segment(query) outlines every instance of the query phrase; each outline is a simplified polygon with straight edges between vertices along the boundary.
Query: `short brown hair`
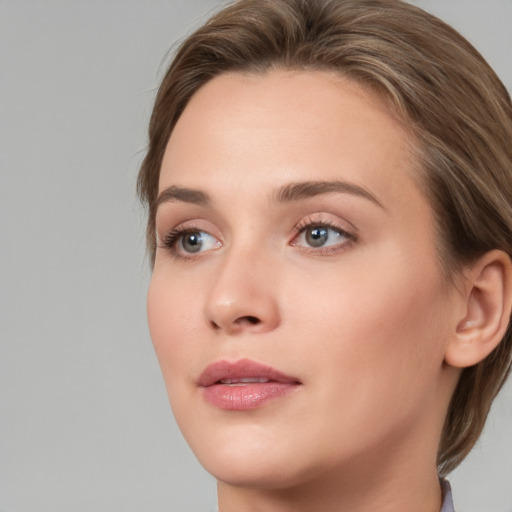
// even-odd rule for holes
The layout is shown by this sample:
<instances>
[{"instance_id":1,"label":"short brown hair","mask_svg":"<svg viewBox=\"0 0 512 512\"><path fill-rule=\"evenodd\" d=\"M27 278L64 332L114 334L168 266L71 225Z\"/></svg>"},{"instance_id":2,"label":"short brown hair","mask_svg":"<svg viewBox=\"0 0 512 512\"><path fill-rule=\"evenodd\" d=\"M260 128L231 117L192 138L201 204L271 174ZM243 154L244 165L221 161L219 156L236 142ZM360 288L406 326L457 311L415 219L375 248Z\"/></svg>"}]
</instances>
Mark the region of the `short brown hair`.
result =
<instances>
[{"instance_id":1,"label":"short brown hair","mask_svg":"<svg viewBox=\"0 0 512 512\"><path fill-rule=\"evenodd\" d=\"M414 141L420 169L418 175L436 215L442 265L448 276L456 269L493 249L500 249L512 256L512 107L509 94L497 76L477 51L459 34L444 22L401 0L239 0L218 13L182 43L159 89L149 127L149 147L138 177L138 194L149 209L147 244L153 262L155 253L155 207L161 163L170 134L192 95L210 79L225 72L264 72L272 68L334 70L378 92L408 128ZM492 402L510 371L512 352L512 331L509 325L506 335L498 347L482 362L463 371L449 408L439 448L438 469L442 475L456 467L469 452L481 433Z\"/></svg>"}]
</instances>

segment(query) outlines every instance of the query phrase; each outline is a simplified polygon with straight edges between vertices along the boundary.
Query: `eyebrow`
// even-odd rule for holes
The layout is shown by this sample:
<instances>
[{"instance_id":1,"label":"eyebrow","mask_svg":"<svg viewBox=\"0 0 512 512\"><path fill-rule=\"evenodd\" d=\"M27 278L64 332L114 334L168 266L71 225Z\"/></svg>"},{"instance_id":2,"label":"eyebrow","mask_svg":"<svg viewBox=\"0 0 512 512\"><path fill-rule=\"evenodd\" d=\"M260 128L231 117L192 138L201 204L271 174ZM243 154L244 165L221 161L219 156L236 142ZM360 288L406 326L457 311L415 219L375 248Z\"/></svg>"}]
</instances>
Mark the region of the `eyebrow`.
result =
<instances>
[{"instance_id":1,"label":"eyebrow","mask_svg":"<svg viewBox=\"0 0 512 512\"><path fill-rule=\"evenodd\" d=\"M334 181L311 181L292 183L278 189L274 196L275 200L280 203L294 201L312 197L323 194L335 192L340 193L344 193L361 197L367 199L386 211L386 209L379 199L365 188L350 182L336 180Z\"/></svg>"},{"instance_id":2,"label":"eyebrow","mask_svg":"<svg viewBox=\"0 0 512 512\"><path fill-rule=\"evenodd\" d=\"M350 182L334 180L336 181L309 181L293 183L288 184L276 190L273 196L273 200L278 203L284 203L296 201L320 195L334 192L350 194L364 198L372 202L381 208L387 210L384 206L371 192L360 186ZM156 211L161 204L168 202L181 202L203 206L208 206L212 202L208 194L201 190L173 185L164 189L157 197L154 204L154 211Z\"/></svg>"},{"instance_id":3,"label":"eyebrow","mask_svg":"<svg viewBox=\"0 0 512 512\"><path fill-rule=\"evenodd\" d=\"M154 204L154 211L156 211L161 204L168 202L182 202L199 205L200 206L208 206L211 202L210 197L204 192L200 190L172 185L164 189L157 197Z\"/></svg>"}]
</instances>

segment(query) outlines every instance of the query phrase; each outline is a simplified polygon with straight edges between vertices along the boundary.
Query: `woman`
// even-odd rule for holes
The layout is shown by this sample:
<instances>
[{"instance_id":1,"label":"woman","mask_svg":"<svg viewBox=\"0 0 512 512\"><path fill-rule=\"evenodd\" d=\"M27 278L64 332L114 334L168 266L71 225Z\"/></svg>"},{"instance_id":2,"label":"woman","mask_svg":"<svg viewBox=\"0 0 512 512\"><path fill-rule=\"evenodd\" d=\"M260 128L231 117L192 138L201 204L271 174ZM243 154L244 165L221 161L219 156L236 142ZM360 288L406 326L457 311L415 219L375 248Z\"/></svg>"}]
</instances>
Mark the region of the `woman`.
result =
<instances>
[{"instance_id":1,"label":"woman","mask_svg":"<svg viewBox=\"0 0 512 512\"><path fill-rule=\"evenodd\" d=\"M481 433L490 405L510 369L512 338L509 326L512 303L512 106L506 89L475 49L450 27L419 9L397 0L242 0L222 10L182 44L158 92L149 130L149 149L139 175L139 193L149 208L148 245L154 267L148 298L149 325L175 417L187 441L204 467L218 479L219 511L453 511L448 483L438 481L462 461Z\"/></svg>"}]
</instances>

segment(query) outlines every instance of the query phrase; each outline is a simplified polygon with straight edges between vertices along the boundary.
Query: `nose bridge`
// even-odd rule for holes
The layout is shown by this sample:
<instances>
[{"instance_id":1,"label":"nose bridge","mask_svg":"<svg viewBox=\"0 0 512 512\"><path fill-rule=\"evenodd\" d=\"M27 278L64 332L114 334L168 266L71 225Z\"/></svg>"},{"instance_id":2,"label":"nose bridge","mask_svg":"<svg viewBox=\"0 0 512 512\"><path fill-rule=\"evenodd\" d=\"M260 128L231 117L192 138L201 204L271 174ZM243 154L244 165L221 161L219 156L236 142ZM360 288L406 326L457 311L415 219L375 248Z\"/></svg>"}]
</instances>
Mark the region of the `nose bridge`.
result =
<instances>
[{"instance_id":1,"label":"nose bridge","mask_svg":"<svg viewBox=\"0 0 512 512\"><path fill-rule=\"evenodd\" d=\"M205 306L206 319L215 330L233 334L244 332L265 332L275 329L280 323L276 284L269 271L270 267L268 259L264 257L261 251L257 251L252 245L233 247L227 251L216 276L214 276Z\"/></svg>"}]
</instances>

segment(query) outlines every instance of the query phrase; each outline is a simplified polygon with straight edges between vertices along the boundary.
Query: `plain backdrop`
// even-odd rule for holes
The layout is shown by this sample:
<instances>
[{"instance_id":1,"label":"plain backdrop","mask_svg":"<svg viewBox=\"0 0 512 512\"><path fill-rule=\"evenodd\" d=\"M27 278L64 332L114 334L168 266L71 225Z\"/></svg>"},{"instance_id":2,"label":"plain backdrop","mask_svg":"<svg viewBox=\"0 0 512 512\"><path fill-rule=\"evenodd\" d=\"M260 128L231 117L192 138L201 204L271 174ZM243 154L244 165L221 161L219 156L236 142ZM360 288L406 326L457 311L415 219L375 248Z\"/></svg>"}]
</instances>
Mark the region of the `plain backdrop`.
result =
<instances>
[{"instance_id":1,"label":"plain backdrop","mask_svg":"<svg viewBox=\"0 0 512 512\"><path fill-rule=\"evenodd\" d=\"M135 180L146 142L146 128L156 87L165 67L165 57L173 42L187 34L221 4L217 1L99 0L0 0L0 512L113 512L214 511L216 482L199 467L175 426L146 326L145 296L150 270L144 255L144 213L135 196ZM512 512L512 386L510 382L496 403L482 439L466 462L451 477L458 512ZM474 43L512 89L512 0L416 0L419 5L447 20Z\"/></svg>"}]
</instances>

